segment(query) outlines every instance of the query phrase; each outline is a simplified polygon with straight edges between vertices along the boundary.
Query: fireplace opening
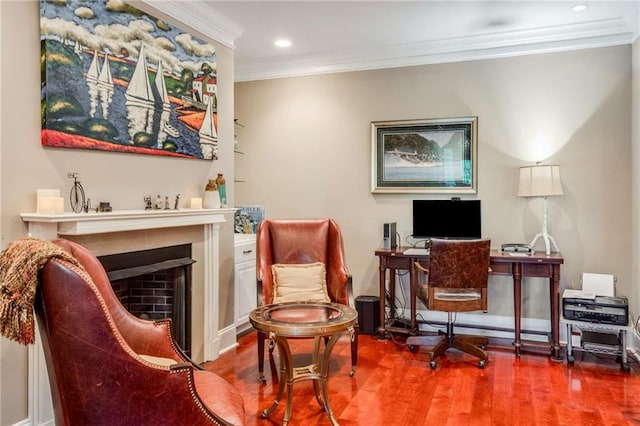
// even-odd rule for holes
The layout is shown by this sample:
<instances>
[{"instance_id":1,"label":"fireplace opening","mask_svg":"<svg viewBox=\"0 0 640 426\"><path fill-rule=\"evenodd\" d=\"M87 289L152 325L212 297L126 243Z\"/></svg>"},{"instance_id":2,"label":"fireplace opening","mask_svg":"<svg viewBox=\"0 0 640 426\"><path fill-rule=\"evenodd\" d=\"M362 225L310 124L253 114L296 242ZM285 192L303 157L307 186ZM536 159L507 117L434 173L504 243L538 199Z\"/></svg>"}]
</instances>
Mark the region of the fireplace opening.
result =
<instances>
[{"instance_id":1,"label":"fireplace opening","mask_svg":"<svg viewBox=\"0 0 640 426\"><path fill-rule=\"evenodd\" d=\"M181 245L108 255L98 257L106 271L115 293L128 311L139 318L154 320L168 318L172 319L172 333L176 342L187 355L191 357L191 265L196 261L192 259L191 244Z\"/></svg>"}]
</instances>

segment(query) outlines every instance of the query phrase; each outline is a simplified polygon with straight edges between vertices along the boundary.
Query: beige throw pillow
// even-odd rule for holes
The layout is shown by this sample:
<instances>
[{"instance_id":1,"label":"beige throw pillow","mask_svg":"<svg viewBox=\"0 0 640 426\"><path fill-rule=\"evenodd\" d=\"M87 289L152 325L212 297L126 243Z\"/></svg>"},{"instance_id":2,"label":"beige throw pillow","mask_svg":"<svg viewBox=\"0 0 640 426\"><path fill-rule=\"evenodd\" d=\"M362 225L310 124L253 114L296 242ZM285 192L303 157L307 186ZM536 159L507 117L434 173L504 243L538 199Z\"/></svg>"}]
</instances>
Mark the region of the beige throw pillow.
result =
<instances>
[{"instance_id":1,"label":"beige throw pillow","mask_svg":"<svg viewBox=\"0 0 640 426\"><path fill-rule=\"evenodd\" d=\"M277 303L297 301L330 302L327 289L326 280L326 269L324 263L319 262L307 264L276 264L272 265L272 271L274 282L274 298L273 303Z\"/></svg>"}]
</instances>

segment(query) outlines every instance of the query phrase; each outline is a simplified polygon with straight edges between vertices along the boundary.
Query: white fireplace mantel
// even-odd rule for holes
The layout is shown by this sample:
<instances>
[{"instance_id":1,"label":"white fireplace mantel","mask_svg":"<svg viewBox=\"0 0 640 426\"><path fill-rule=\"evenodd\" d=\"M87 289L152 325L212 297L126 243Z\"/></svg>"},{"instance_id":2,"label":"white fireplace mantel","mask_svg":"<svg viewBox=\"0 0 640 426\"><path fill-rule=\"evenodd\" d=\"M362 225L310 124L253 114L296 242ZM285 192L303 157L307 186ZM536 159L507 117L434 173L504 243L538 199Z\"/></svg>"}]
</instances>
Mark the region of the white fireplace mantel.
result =
<instances>
[{"instance_id":1,"label":"white fireplace mantel","mask_svg":"<svg viewBox=\"0 0 640 426\"><path fill-rule=\"evenodd\" d=\"M236 209L184 209L180 210L133 210L93 213L67 213L46 215L33 213L21 213L22 220L28 224L28 234L39 238L48 239L66 235L86 235L115 232L123 232L137 230L156 229L197 225L204 225L225 222L224 213L231 213Z\"/></svg>"},{"instance_id":2,"label":"white fireplace mantel","mask_svg":"<svg viewBox=\"0 0 640 426\"><path fill-rule=\"evenodd\" d=\"M203 352L205 361L217 358L220 351L220 343L218 318L219 306L219 231L221 223L226 222L225 214L235 212L233 208L217 209L149 210L138 210L90 213L68 213L45 215L33 213L22 213L21 217L28 227L28 236L44 239L52 239L62 236L77 236L145 230L159 230L187 226L203 226L204 246L204 321ZM44 354L38 337L35 345L29 346L29 416L31 424L53 424L53 410Z\"/></svg>"}]
</instances>

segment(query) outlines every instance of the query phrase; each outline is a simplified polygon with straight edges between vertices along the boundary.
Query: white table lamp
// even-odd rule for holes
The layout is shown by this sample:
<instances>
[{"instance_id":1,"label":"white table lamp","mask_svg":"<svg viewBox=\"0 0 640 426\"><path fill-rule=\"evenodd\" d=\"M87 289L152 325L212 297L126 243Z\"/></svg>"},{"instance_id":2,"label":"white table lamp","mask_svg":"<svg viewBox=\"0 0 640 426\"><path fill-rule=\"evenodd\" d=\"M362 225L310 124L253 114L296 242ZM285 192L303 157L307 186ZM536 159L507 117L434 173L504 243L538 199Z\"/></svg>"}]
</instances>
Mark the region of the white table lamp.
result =
<instances>
[{"instance_id":1,"label":"white table lamp","mask_svg":"<svg viewBox=\"0 0 640 426\"><path fill-rule=\"evenodd\" d=\"M518 196L529 197L543 197L543 214L542 229L540 233L536 234L531 243L531 247L534 248L535 244L540 237L544 240L547 256L551 253L550 242L555 251L559 251L558 247L553 237L548 232L547 197L550 196L562 195L563 193L560 177L560 169L558 165L541 165L539 163L533 166L520 167L519 183L518 190Z\"/></svg>"}]
</instances>

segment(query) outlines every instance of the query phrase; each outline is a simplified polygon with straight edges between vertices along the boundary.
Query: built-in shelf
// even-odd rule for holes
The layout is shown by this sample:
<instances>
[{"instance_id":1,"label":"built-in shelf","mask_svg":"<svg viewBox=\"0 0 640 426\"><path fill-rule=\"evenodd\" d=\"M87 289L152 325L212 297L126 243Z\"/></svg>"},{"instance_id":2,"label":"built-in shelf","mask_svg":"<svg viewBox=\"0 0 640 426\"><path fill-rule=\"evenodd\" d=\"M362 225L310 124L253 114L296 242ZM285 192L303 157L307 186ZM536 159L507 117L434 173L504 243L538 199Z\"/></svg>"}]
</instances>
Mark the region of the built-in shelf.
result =
<instances>
[{"instance_id":1,"label":"built-in shelf","mask_svg":"<svg viewBox=\"0 0 640 426\"><path fill-rule=\"evenodd\" d=\"M242 155L246 154L242 151L238 150L239 147L238 142L237 135L234 135L234 153L237 154ZM237 127L243 128L246 126L239 122L237 118L235 118L234 121L234 125ZM240 179L236 179L235 178L234 183L245 183L245 181Z\"/></svg>"}]
</instances>

